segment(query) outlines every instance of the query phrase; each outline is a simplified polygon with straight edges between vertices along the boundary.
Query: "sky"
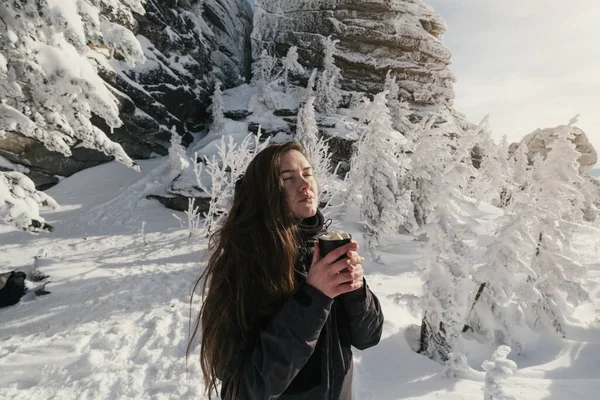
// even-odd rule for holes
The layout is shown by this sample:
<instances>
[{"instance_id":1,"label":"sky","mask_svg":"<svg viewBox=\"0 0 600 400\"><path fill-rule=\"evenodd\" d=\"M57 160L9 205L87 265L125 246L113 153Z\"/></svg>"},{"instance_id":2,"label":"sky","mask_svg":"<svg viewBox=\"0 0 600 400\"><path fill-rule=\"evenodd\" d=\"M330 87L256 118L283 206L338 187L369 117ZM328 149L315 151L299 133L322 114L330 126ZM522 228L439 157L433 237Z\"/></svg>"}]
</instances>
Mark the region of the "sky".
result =
<instances>
[{"instance_id":1,"label":"sky","mask_svg":"<svg viewBox=\"0 0 600 400\"><path fill-rule=\"evenodd\" d=\"M577 126L583 129L596 149L600 154L600 30L596 22L600 20L600 6L597 0L500 0L426 0L446 21L449 27L442 40L453 54L450 68L457 78L455 85L455 108L466 115L469 121L477 123L488 113L494 134L499 138L506 133L510 143L537 129L565 124L577 114L581 114Z\"/></svg>"},{"instance_id":2,"label":"sky","mask_svg":"<svg viewBox=\"0 0 600 400\"><path fill-rule=\"evenodd\" d=\"M455 108L466 115L469 121L477 123L488 114L495 138L506 135L510 143L537 129L566 124L576 115L581 114L577 126L582 129L600 154L600 26L600 6L597 0L466 0L425 0L447 21L448 30L442 39L453 55L450 68L456 77L455 90Z\"/></svg>"}]
</instances>

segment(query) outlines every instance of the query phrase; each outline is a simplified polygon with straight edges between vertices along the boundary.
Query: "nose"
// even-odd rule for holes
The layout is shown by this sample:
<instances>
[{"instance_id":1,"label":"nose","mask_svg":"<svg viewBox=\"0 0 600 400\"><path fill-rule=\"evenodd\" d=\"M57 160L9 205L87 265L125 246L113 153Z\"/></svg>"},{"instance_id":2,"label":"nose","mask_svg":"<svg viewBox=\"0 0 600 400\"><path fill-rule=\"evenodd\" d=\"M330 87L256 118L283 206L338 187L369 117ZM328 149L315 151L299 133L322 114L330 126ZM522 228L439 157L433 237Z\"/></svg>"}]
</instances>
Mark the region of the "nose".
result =
<instances>
[{"instance_id":1,"label":"nose","mask_svg":"<svg viewBox=\"0 0 600 400\"><path fill-rule=\"evenodd\" d=\"M299 187L299 192L304 192L309 190L310 188L310 183L308 179L302 175Z\"/></svg>"}]
</instances>

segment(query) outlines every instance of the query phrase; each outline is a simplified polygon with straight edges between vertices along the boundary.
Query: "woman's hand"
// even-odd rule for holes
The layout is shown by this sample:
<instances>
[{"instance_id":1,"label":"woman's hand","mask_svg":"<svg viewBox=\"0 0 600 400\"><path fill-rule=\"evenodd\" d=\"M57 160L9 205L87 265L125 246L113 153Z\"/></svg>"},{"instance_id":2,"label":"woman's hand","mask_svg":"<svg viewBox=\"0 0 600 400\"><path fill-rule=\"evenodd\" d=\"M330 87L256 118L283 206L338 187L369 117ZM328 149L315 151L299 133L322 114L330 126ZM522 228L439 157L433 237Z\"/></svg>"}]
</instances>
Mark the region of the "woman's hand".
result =
<instances>
[{"instance_id":1,"label":"woman's hand","mask_svg":"<svg viewBox=\"0 0 600 400\"><path fill-rule=\"evenodd\" d=\"M306 282L317 289L330 298L334 298L341 294L359 289L363 284L363 272L361 264L365 260L357 252L358 248L358 244L355 240L332 251L321 259L317 242L315 242L313 258ZM334 261L345 253L348 257L336 262Z\"/></svg>"}]
</instances>

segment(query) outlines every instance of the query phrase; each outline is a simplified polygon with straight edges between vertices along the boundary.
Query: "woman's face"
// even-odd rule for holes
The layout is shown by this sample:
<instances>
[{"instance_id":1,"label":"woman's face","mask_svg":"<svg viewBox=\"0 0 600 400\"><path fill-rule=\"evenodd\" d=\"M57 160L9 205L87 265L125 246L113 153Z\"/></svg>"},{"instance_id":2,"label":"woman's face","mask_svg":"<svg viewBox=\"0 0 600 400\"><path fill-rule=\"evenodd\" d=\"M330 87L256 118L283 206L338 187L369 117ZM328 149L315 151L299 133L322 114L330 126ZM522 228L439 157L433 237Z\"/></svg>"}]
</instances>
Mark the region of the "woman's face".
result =
<instances>
[{"instance_id":1,"label":"woman's face","mask_svg":"<svg viewBox=\"0 0 600 400\"><path fill-rule=\"evenodd\" d=\"M318 197L317 186L312 168L303 154L296 150L291 150L284 154L281 160L281 165L280 176L283 181L287 200L291 211L294 216L301 219L310 217L315 215L318 207Z\"/></svg>"}]
</instances>

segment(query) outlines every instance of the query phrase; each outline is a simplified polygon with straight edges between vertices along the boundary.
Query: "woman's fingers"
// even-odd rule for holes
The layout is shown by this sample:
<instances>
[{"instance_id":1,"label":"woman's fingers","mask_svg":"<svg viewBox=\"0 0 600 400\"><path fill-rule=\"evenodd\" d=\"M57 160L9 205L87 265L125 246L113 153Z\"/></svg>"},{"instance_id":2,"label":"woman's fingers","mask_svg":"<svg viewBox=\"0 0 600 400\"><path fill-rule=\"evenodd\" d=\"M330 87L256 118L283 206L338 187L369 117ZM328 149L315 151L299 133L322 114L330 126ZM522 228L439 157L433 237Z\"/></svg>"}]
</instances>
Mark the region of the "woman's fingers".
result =
<instances>
[{"instance_id":1,"label":"woman's fingers","mask_svg":"<svg viewBox=\"0 0 600 400\"><path fill-rule=\"evenodd\" d=\"M348 283L354 281L361 280L362 282L363 272L362 267L358 264L357 268L350 272L342 272L336 275L335 280L336 284L340 285L341 284Z\"/></svg>"},{"instance_id":2,"label":"woman's fingers","mask_svg":"<svg viewBox=\"0 0 600 400\"><path fill-rule=\"evenodd\" d=\"M320 251L318 243L318 240L314 240L314 247L313 256L312 265L316 264L320 259Z\"/></svg>"},{"instance_id":3,"label":"woman's fingers","mask_svg":"<svg viewBox=\"0 0 600 400\"><path fill-rule=\"evenodd\" d=\"M350 264L356 265L357 264L362 264L365 260L365 258L357 254L356 256L350 257L347 259L350 260Z\"/></svg>"},{"instance_id":4,"label":"woman's fingers","mask_svg":"<svg viewBox=\"0 0 600 400\"><path fill-rule=\"evenodd\" d=\"M346 293L357 290L363 286L363 278L349 282L344 283L337 286L337 292L336 296L340 295L341 294Z\"/></svg>"},{"instance_id":5,"label":"woman's fingers","mask_svg":"<svg viewBox=\"0 0 600 400\"><path fill-rule=\"evenodd\" d=\"M350 251L354 251L358 249L358 244L355 242L351 242L335 249L330 252L322 259L325 264L331 264L335 262L335 260L344 255Z\"/></svg>"}]
</instances>

